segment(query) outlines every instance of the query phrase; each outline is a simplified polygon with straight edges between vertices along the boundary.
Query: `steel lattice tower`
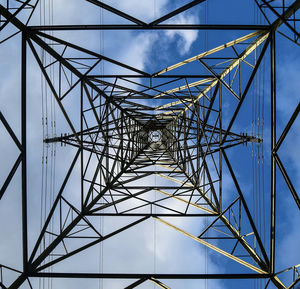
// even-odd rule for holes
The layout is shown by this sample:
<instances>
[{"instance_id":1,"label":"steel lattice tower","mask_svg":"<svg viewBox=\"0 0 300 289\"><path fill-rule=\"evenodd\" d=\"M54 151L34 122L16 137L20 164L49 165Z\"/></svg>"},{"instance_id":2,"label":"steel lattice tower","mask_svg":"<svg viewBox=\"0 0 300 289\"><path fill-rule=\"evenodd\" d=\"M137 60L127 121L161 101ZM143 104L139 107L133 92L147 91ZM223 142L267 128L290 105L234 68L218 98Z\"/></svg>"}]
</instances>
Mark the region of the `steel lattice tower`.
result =
<instances>
[{"instance_id":1,"label":"steel lattice tower","mask_svg":"<svg viewBox=\"0 0 300 289\"><path fill-rule=\"evenodd\" d=\"M22 250L23 270L16 269L1 263L0 288L31 288L30 278L129 279L128 288L137 288L151 281L159 287L168 288L168 279L264 279L277 288L292 288L300 279L297 265L285 271L294 273L289 285L284 285L275 266L276 212L276 177L278 168L286 183L289 193L300 210L299 197L279 156L278 151L297 117L300 109L299 103L281 133L277 132L276 111L276 58L275 40L278 32L297 49L299 44L299 13L300 1L275 1L253 0L266 20L267 25L199 24L171 24L170 19L204 4L205 0L192 1L149 23L143 21L98 0L81 1L107 11L123 19L125 24L31 25L29 21L36 11L39 4L38 0L14 1L0 1L0 30L3 35L0 46L13 37L20 37L21 56L20 99L21 115L20 138L4 113L0 113L1 123L18 150L12 167L7 168L0 194L1 202L5 201L6 193L19 168L21 172ZM146 273L126 271L121 272L74 272L65 267L65 271L55 271L56 265L117 236L122 243L122 233L152 219L164 227L176 231L208 248L209 252L237 264L233 273L180 273L150 272ZM61 37L59 33L80 33L84 31L161 31L166 30L229 31L242 31L243 36L180 62L154 73L145 72ZM44 222L37 236L32 237L30 231L28 205L29 188L27 151L30 144L27 138L30 128L28 110L28 96L30 61L34 61L39 68L44 82L54 99L66 124L59 135L45 135L44 146L55 146L65 152L70 148L74 153L68 168L60 178L49 209L45 210ZM238 174L232 166L228 149L263 144L262 136L236 132L234 126L265 58L267 62L270 80L262 85L268 86L270 118L270 190L266 191L268 205L268 241L267 248L249 204L248 198L241 187ZM206 223L195 236L180 226L172 219L197 220L206 218ZM116 218L117 225L109 232L100 231L98 224L100 218ZM234 187L231 195L224 200L224 187L223 172L226 168ZM94 73L103 62L113 66L115 73ZM73 119L75 113L68 109L68 97L75 94L74 102L77 109L77 123ZM69 184L76 169L76 192L70 193ZM189 65L197 65L206 73L196 74L190 73ZM230 97L230 107L224 105L224 100Z\"/></svg>"}]
</instances>

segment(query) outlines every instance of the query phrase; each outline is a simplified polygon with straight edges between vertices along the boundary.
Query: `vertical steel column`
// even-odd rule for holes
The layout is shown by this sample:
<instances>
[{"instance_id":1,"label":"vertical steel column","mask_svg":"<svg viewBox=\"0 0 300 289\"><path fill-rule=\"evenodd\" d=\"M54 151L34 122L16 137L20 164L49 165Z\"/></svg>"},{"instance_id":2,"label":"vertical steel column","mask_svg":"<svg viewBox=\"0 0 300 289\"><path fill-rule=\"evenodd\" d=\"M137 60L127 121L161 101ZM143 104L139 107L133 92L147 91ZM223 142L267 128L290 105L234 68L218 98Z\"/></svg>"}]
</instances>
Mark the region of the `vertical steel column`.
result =
<instances>
[{"instance_id":1,"label":"vertical steel column","mask_svg":"<svg viewBox=\"0 0 300 289\"><path fill-rule=\"evenodd\" d=\"M219 191L219 211L221 214L222 210L222 161L223 157L221 151L219 151ZM222 143L222 85L219 85L219 127L220 125L219 132L219 146L221 149Z\"/></svg>"},{"instance_id":2,"label":"vertical steel column","mask_svg":"<svg viewBox=\"0 0 300 289\"><path fill-rule=\"evenodd\" d=\"M121 128L120 144L121 148L121 154L120 158L121 160L120 169L122 170L124 166L125 159L124 158L124 147L123 149L124 143L123 139L124 127L124 123L123 125L124 117L122 109L120 112Z\"/></svg>"},{"instance_id":3,"label":"vertical steel column","mask_svg":"<svg viewBox=\"0 0 300 289\"><path fill-rule=\"evenodd\" d=\"M183 167L186 172L187 169L187 160L186 162L187 158L187 140L186 142L187 138L187 126L186 121L187 123L187 117L188 111L185 111L183 115L183 119L184 123L183 124L183 145L184 149L183 154L184 152L184 158Z\"/></svg>"},{"instance_id":4,"label":"vertical steel column","mask_svg":"<svg viewBox=\"0 0 300 289\"><path fill-rule=\"evenodd\" d=\"M84 154L83 147L83 119L84 115L83 108L83 82L81 82L80 87L80 136L79 136L81 144L80 142L81 154L80 154L81 180L81 211L83 211L84 203L84 168L83 170L84 163L83 152Z\"/></svg>"},{"instance_id":5,"label":"vertical steel column","mask_svg":"<svg viewBox=\"0 0 300 289\"><path fill-rule=\"evenodd\" d=\"M109 161L109 100L106 100L105 105L106 118L105 127L105 141L106 139L105 146L106 144L105 153L105 171L106 169L104 180L105 178L105 185L107 185L110 180L110 176ZM100 172L101 174L101 171Z\"/></svg>"},{"instance_id":6,"label":"vertical steel column","mask_svg":"<svg viewBox=\"0 0 300 289\"><path fill-rule=\"evenodd\" d=\"M276 162L274 154L274 150L276 145L276 78L275 55L275 32L274 29L271 33L270 49L270 53L271 59L270 58L271 66L271 194L270 199L271 209L270 232L270 273L274 273L275 267L275 238L276 206Z\"/></svg>"},{"instance_id":7,"label":"vertical steel column","mask_svg":"<svg viewBox=\"0 0 300 289\"><path fill-rule=\"evenodd\" d=\"M22 151L22 235L23 257L23 268L24 272L28 272L28 246L27 225L27 153L26 142L27 144L26 135L26 118L27 120L26 113L26 32L22 32L21 58L21 129Z\"/></svg>"},{"instance_id":8,"label":"vertical steel column","mask_svg":"<svg viewBox=\"0 0 300 289\"><path fill-rule=\"evenodd\" d=\"M195 102L196 115L197 119L197 183L195 184L200 185L200 165L201 167L200 160L200 147L201 143L200 130L200 106L199 102Z\"/></svg>"}]
</instances>

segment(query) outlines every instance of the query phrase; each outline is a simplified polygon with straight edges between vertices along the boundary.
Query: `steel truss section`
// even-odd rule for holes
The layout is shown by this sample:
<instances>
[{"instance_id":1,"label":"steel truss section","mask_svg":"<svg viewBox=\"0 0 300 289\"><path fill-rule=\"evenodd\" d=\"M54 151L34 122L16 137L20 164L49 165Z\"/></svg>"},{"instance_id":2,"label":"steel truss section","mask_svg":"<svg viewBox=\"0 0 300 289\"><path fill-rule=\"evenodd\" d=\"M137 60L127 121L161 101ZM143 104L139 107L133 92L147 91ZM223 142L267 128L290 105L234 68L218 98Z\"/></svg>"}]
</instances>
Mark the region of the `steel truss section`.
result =
<instances>
[{"instance_id":1,"label":"steel truss section","mask_svg":"<svg viewBox=\"0 0 300 289\"><path fill-rule=\"evenodd\" d=\"M0 6L0 31L12 27L17 30L0 42L4 42L21 32L21 139L17 135L1 111L0 121L20 152L1 185L0 200L4 196L19 167L21 171L22 237L23 271L19 271L0 264L0 271L9 270L16 274L15 280L8 285L1 277L0 288L20 288L25 281L31 289L30 278L68 278L133 279L128 288L134 288L149 280L161 288L170 288L160 280L177 279L265 279L278 288L291 288L300 280L297 265L287 270L298 274L288 287L281 282L279 274L275 268L276 212L276 173L279 169L296 204L300 210L299 196L279 156L278 152L299 113L300 107L299 102L279 138L276 137L276 30L297 44L299 39L297 11L300 6L300 0L296 0L288 6L283 0L280 7L274 6L273 1L254 1L268 21L268 25L164 24L167 20L199 5L206 0L195 0L149 23L143 21L98 0L83 0L127 20L129 24L103 25L55 25L31 26L27 24L40 1L8 1ZM229 274L217 274L113 273L93 273L55 272L49 268L115 236L151 219L170 228L203 245L212 251L241 265L241 272ZM72 148L75 153L52 203L35 243L29 247L28 206L27 127L27 79L29 54L33 57L68 126L68 130L57 136L44 137L45 146L56 143L66 148ZM253 32L154 73L145 72L53 35L52 31L89 30L180 30L248 30ZM237 177L227 153L228 148L262 143L263 138L235 132L233 126L263 61L270 54L271 139L270 240L269 251L265 246ZM172 223L169 218L207 217L208 223L196 236ZM127 218L128 222L107 233L102 233L92 220L101 217ZM76 166L80 166L79 202L76 203L64 194ZM228 171L236 192L228 206L223 203L223 171L225 167ZM75 90L80 108L79 125L74 124L65 101ZM111 63L126 73L120 74L95 74L93 69L103 62ZM230 120L224 125L223 113L225 108L222 103L225 95L234 101ZM198 65L206 74L173 73L177 69L190 65ZM45 63L40 52L53 58L52 63ZM226 50L232 52L231 56L221 58L218 53ZM57 81L53 81L49 73L50 69L57 72ZM154 175L160 182L145 186ZM292 37L281 31L283 25L292 33ZM18 15L27 10L26 22ZM160 105L151 105L149 101L162 100ZM255 53L255 64L248 60ZM248 72L240 72L245 65ZM58 223L54 226L50 224L54 219Z\"/></svg>"}]
</instances>

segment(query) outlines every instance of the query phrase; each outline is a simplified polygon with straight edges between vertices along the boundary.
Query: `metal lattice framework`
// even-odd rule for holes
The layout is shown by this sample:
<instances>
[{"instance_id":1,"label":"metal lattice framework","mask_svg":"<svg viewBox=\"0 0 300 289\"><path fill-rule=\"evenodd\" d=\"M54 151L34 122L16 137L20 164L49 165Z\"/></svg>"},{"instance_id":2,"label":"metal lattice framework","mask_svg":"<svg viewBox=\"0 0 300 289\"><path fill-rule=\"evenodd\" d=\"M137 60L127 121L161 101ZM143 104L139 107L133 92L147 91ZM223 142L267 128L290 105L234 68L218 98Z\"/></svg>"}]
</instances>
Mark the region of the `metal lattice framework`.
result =
<instances>
[{"instance_id":1,"label":"metal lattice framework","mask_svg":"<svg viewBox=\"0 0 300 289\"><path fill-rule=\"evenodd\" d=\"M0 1L0 31L12 31L1 43L20 33L22 50L21 67L21 138L19 138L1 112L0 120L20 152L1 187L0 198L4 195L18 168L22 170L22 228L23 270L19 271L1 264L0 271L13 271L17 278L10 284L1 276L0 288L18 288L26 283L31 287L29 278L110 278L133 279L132 284L125 288L134 288L145 282L151 281L162 288L170 288L160 280L175 279L266 279L278 288L292 288L300 279L296 276L287 287L281 282L275 267L276 166L279 168L296 203L300 209L299 197L278 154L279 149L298 115L300 108L299 103L279 138L276 137L276 101L275 36L279 33L298 45L299 39L297 11L300 6L300 1L260 1L254 0L269 24L262 25L165 24L166 21L206 1L195 0L149 23L142 21L100 1L92 0L87 1L126 20L129 24L66 25L30 26L29 21L36 9L39 0L15 1ZM230 274L216 274L114 273L57 272L48 268L119 234L151 218L185 235L210 249L213 253L230 259L241 266L241 271ZM30 250L28 245L27 198L28 189L27 176L27 87L28 59L29 51L35 60L68 125L68 130L61 135L44 138L45 145L60 143L65 150L71 146L76 152L52 203L38 237ZM254 31L208 51L204 52L152 74L137 69L53 35L55 31L110 30L181 30L185 29ZM234 132L233 126L264 58L270 61L271 137L270 223L269 251L265 246L235 172L227 155L227 149L249 143L259 144L263 141L260 137ZM195 236L171 222L171 217L187 218L192 217L207 218L208 224ZM126 218L126 224L108 233L102 233L93 221L100 216ZM76 165L80 165L80 185L75 193L80 201L76 201L65 195L66 187ZM228 204L223 204L222 172L225 167L228 171L235 187ZM75 125L65 101L75 90L80 111L80 123ZM122 74L94 74L95 69L103 62L115 65L117 71L127 71ZM228 122L224 124L224 111L223 98L231 97L233 104ZM190 65L197 65L207 73L199 75L179 72ZM150 185L153 176L159 177L160 182ZM50 75L50 70L55 72L55 82ZM298 274L297 266L288 269ZM53 62L45 62L45 54Z\"/></svg>"}]
</instances>

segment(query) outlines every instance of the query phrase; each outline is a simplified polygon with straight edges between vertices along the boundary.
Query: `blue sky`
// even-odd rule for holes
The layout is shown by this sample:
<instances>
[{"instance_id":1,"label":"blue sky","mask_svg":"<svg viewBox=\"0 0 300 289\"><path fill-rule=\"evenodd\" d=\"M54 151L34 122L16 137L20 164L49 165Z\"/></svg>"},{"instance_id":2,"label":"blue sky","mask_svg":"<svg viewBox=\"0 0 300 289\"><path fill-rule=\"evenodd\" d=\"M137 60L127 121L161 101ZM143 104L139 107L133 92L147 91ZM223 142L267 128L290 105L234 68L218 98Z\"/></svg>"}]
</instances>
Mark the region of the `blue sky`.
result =
<instances>
[{"instance_id":1,"label":"blue sky","mask_svg":"<svg viewBox=\"0 0 300 289\"><path fill-rule=\"evenodd\" d=\"M205 270L205 262L208 262L208 272L224 273L236 268L234 264L214 255L203 246L172 230L167 231L163 225L151 221L143 226L139 225L135 230L125 232L122 236L122 248L119 239L115 238L96 251L99 257L103 249L104 271L143 270L190 272L194 273ZM113 57L122 62L148 72L154 72L229 41L247 34L252 31L209 31L207 43L205 33L192 31L178 32L145 32L115 31L105 32L101 41L99 31L72 33L59 32L55 35L93 50L103 52L104 56ZM251 122L253 102L258 100L259 93L262 107L262 95L264 89L264 141L262 145L240 146L227 152L231 162L251 210L266 214L266 246L268 249L269 222L270 158L270 123L269 110L270 104L269 49L265 57L265 71L260 71L261 81L256 80L256 87L252 87L232 130L238 133L243 132L251 134L252 128ZM29 165L28 177L31 190L29 196L30 204L29 208L30 240L33 244L39 230L41 187L41 163L43 147L42 143L41 108L42 107L40 74L31 53L28 53L29 68L28 107ZM277 34L277 106L278 136L299 101L299 70L300 64L299 47ZM300 237L299 228L299 212L282 178L278 171L277 186L277 240L276 271L295 265L300 259L297 241ZM20 226L20 207L20 172L19 170L0 204L0 224L5 233L0 242L0 263L17 268L21 267ZM17 36L1 45L0 56L2 69L0 82L1 110L15 130L20 133L20 117L14 112L20 110L19 93L20 37ZM208 23L252 24L257 22L258 10L251 0L225 2L216 0L208 2ZM54 0L54 24L93 24L102 21L99 14L100 9L95 9L91 4ZM178 1L132 1L116 3L127 12L146 21L150 21L177 7ZM299 150L299 120L296 121L279 153L288 171L296 189L299 188L300 169L298 160ZM56 148L56 170L55 187L58 188L75 153L74 149L58 146ZM91 250L65 263L72 270L83 270L75 262L82 263L84 270L90 271L99 270L99 258L95 258L95 252ZM13 165L17 151L1 125L4 141L1 145L1 157L3 164L1 171L1 182L5 177L4 168ZM208 281L208 288L260 288L254 281ZM171 21L205 23L205 3ZM65 106L73 121L78 124L78 90L74 90L71 98L65 100ZM205 285L203 281L179 281L169 280L165 283L172 288L198 288ZM81 288L86 281L62 280L54 280L54 288ZM188 231L197 234L198 228L204 225L202 221L194 220L184 222L176 219L176 224L180 225ZM66 196L76 202L72 191L78 187L79 166L76 166L74 174L67 188ZM56 129L58 134L68 131L67 125L56 105ZM224 98L224 122L228 121L232 112L231 107L237 103L233 100ZM224 171L224 190L228 196L235 189L225 168ZM123 288L128 282L109 280L99 285L107 288ZM191 73L206 72L199 64L194 64L183 70ZM103 13L104 23L118 23L122 21L108 13ZM258 209L253 202L257 198L262 199L264 191L266 207ZM256 161L253 156L257 152L261 156L264 149L264 164L254 165ZM114 220L104 220L104 230L120 225ZM99 67L99 72L112 73L114 68L105 63L103 68ZM51 103L55 106L48 88L44 88L44 96L48 92L49 112ZM39 8L37 10L31 24L39 24ZM51 155L54 146L44 147L44 154ZM153 244L154 228L157 235L156 248ZM153 284L145 284L139 288L152 288ZM89 280L91 287L99 284L93 280ZM260 173L256 173L253 184L253 174L258 168ZM290 284L290 279L283 276L283 280ZM262 171L264 171L264 190L262 182ZM5 221L10 215L10 225ZM40 286L33 279L34 286ZM117 1L107 1L109 5ZM57 265L56 270L64 268ZM87 264L82 260L91 260ZM132 243L132 235L136 241ZM259 226L263 231L263 225Z\"/></svg>"}]
</instances>

